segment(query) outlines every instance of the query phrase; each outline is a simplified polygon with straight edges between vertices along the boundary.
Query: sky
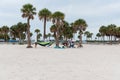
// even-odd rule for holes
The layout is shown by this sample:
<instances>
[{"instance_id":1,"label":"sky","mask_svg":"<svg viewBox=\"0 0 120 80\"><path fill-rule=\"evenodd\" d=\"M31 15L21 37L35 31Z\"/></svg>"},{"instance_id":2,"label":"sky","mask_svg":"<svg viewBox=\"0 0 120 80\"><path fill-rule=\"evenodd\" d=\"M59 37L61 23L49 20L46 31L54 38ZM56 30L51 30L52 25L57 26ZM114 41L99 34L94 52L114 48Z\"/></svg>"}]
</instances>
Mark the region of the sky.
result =
<instances>
[{"instance_id":1,"label":"sky","mask_svg":"<svg viewBox=\"0 0 120 80\"><path fill-rule=\"evenodd\" d=\"M27 20L21 17L22 14L20 10L24 4L30 3L31 4L35 7L36 7L36 12L38 13L41 9L46 8L50 10L53 13L57 11L60 11L64 13L65 15L65 20L71 23L78 19L84 19L87 23L88 24L87 31L94 33L94 37L99 31L100 26L104 25L106 26L110 24L117 24L115 25L120 26L120 0L1 0L0 3L0 27L6 25L10 27L13 25L19 23L17 22L21 22L25 23L26 21ZM41 33L43 33L43 22L39 20L38 15L39 14L35 15L35 19L30 21L31 23L31 33L32 31L35 35L34 30L36 29L40 29ZM49 29L52 23L53 22L47 22L47 32L50 32Z\"/></svg>"}]
</instances>

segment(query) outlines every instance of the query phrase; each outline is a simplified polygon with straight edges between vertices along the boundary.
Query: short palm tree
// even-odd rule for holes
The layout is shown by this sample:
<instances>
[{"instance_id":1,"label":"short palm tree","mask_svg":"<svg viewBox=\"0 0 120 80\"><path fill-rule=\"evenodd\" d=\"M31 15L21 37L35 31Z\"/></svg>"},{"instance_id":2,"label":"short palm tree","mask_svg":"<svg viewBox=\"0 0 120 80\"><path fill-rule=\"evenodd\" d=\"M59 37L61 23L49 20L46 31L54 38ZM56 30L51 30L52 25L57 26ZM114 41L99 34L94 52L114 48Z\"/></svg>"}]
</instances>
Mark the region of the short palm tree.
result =
<instances>
[{"instance_id":1,"label":"short palm tree","mask_svg":"<svg viewBox=\"0 0 120 80\"><path fill-rule=\"evenodd\" d=\"M50 30L53 34L53 36L55 39L56 41L56 35L57 27L54 25L53 24L50 28Z\"/></svg>"},{"instance_id":2,"label":"short palm tree","mask_svg":"<svg viewBox=\"0 0 120 80\"><path fill-rule=\"evenodd\" d=\"M103 25L103 26L100 27L99 31L103 39L104 42L105 40L105 36L107 31L107 27Z\"/></svg>"},{"instance_id":3,"label":"short palm tree","mask_svg":"<svg viewBox=\"0 0 120 80\"><path fill-rule=\"evenodd\" d=\"M107 34L108 34L110 38L109 39L109 40L112 44L112 38L115 34L116 26L115 24L110 24L109 26L108 24L107 30Z\"/></svg>"},{"instance_id":4,"label":"short palm tree","mask_svg":"<svg viewBox=\"0 0 120 80\"><path fill-rule=\"evenodd\" d=\"M52 36L51 33L48 33L47 35L49 39L50 42L50 37Z\"/></svg>"},{"instance_id":5,"label":"short palm tree","mask_svg":"<svg viewBox=\"0 0 120 80\"><path fill-rule=\"evenodd\" d=\"M62 35L63 35L65 40L67 41L67 39L72 39L73 37L73 29L69 24L68 22L64 21L64 24L62 28Z\"/></svg>"},{"instance_id":6,"label":"short palm tree","mask_svg":"<svg viewBox=\"0 0 120 80\"><path fill-rule=\"evenodd\" d=\"M120 27L117 27L116 30L116 38L118 38L119 40L118 40L120 44L120 41Z\"/></svg>"},{"instance_id":7,"label":"short palm tree","mask_svg":"<svg viewBox=\"0 0 120 80\"><path fill-rule=\"evenodd\" d=\"M37 36L37 38L39 41L42 36L42 34L40 32Z\"/></svg>"},{"instance_id":8,"label":"short palm tree","mask_svg":"<svg viewBox=\"0 0 120 80\"><path fill-rule=\"evenodd\" d=\"M77 47L81 47L82 45L82 37L83 31L85 31L87 26L88 26L85 20L81 19L79 19L74 22L75 28L78 32L79 30L79 37L80 41L79 42L79 46Z\"/></svg>"},{"instance_id":9,"label":"short palm tree","mask_svg":"<svg viewBox=\"0 0 120 80\"><path fill-rule=\"evenodd\" d=\"M4 36L5 41L9 40L8 39L8 38L9 27L8 26L4 26L0 29L2 29L2 32Z\"/></svg>"},{"instance_id":10,"label":"short palm tree","mask_svg":"<svg viewBox=\"0 0 120 80\"><path fill-rule=\"evenodd\" d=\"M61 31L61 27L63 26L63 21L65 16L64 13L57 11L58 12L54 12L52 15L52 21L53 23L56 27L56 38L55 39L56 43L56 47L59 47L59 39Z\"/></svg>"},{"instance_id":11,"label":"short palm tree","mask_svg":"<svg viewBox=\"0 0 120 80\"><path fill-rule=\"evenodd\" d=\"M30 33L30 19L34 19L34 15L37 13L35 12L36 10L35 6L34 8L32 4L26 4L22 6L24 7L21 9L22 14L23 12L22 16L23 18L27 18L27 35L28 43L27 48L32 48L31 44Z\"/></svg>"},{"instance_id":12,"label":"short palm tree","mask_svg":"<svg viewBox=\"0 0 120 80\"><path fill-rule=\"evenodd\" d=\"M89 31L85 31L84 34L85 37L86 35L86 42L88 39L87 35L91 34L90 33Z\"/></svg>"},{"instance_id":13,"label":"short palm tree","mask_svg":"<svg viewBox=\"0 0 120 80\"><path fill-rule=\"evenodd\" d=\"M33 35L32 31L31 33L30 31L30 37L34 36Z\"/></svg>"},{"instance_id":14,"label":"short palm tree","mask_svg":"<svg viewBox=\"0 0 120 80\"><path fill-rule=\"evenodd\" d=\"M22 43L22 36L24 32L25 32L27 27L26 28L25 23L19 22L17 25L17 30L18 34L19 42Z\"/></svg>"},{"instance_id":15,"label":"short palm tree","mask_svg":"<svg viewBox=\"0 0 120 80\"><path fill-rule=\"evenodd\" d=\"M99 39L101 36L101 35L102 34L98 33L95 35L98 37L98 41Z\"/></svg>"},{"instance_id":16,"label":"short palm tree","mask_svg":"<svg viewBox=\"0 0 120 80\"><path fill-rule=\"evenodd\" d=\"M51 11L47 10L49 9L43 8L45 9L40 10L38 14L39 18L39 19L44 21L44 30L43 37L44 41L46 37L46 22L49 21L50 21L51 17L51 13L52 15Z\"/></svg>"},{"instance_id":17,"label":"short palm tree","mask_svg":"<svg viewBox=\"0 0 120 80\"><path fill-rule=\"evenodd\" d=\"M17 25L12 25L10 28L10 34L11 38L16 40L17 37L18 39L18 32Z\"/></svg>"},{"instance_id":18,"label":"short palm tree","mask_svg":"<svg viewBox=\"0 0 120 80\"><path fill-rule=\"evenodd\" d=\"M92 39L93 33L89 33L87 36L87 38L91 38L92 41Z\"/></svg>"}]
</instances>

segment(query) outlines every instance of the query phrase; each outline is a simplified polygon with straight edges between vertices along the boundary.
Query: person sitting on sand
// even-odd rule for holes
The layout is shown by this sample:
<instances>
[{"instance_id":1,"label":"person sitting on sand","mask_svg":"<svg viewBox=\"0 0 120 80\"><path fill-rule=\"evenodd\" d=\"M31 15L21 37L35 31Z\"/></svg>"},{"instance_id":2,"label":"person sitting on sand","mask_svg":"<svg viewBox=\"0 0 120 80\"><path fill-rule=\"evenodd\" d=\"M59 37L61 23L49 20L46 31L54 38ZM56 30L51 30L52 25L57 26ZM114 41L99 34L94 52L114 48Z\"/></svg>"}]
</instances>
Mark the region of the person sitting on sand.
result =
<instances>
[{"instance_id":1,"label":"person sitting on sand","mask_svg":"<svg viewBox=\"0 0 120 80\"><path fill-rule=\"evenodd\" d=\"M63 48L67 48L68 45L67 42L64 42L63 44Z\"/></svg>"},{"instance_id":2,"label":"person sitting on sand","mask_svg":"<svg viewBox=\"0 0 120 80\"><path fill-rule=\"evenodd\" d=\"M70 48L74 48L74 42L72 40L70 43L70 47L69 45Z\"/></svg>"},{"instance_id":3,"label":"person sitting on sand","mask_svg":"<svg viewBox=\"0 0 120 80\"><path fill-rule=\"evenodd\" d=\"M77 49L78 48L82 48L83 46L83 45L78 43Z\"/></svg>"}]
</instances>

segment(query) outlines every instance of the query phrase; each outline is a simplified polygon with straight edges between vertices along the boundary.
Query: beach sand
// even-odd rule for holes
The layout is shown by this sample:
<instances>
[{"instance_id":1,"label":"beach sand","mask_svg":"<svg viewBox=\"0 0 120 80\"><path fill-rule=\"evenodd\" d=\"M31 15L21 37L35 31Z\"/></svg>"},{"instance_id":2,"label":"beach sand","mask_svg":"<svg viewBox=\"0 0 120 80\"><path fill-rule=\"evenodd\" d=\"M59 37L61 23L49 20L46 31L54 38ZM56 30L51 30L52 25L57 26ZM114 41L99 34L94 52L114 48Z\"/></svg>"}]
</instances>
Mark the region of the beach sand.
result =
<instances>
[{"instance_id":1,"label":"beach sand","mask_svg":"<svg viewBox=\"0 0 120 80\"><path fill-rule=\"evenodd\" d=\"M94 45L84 44L84 47L82 48L78 48L60 49L48 48L38 46L37 48L32 48L28 49L27 50L26 45L16 45L8 44L10 45L5 44L1 44L0 47L0 80L120 80L120 45Z\"/></svg>"}]
</instances>

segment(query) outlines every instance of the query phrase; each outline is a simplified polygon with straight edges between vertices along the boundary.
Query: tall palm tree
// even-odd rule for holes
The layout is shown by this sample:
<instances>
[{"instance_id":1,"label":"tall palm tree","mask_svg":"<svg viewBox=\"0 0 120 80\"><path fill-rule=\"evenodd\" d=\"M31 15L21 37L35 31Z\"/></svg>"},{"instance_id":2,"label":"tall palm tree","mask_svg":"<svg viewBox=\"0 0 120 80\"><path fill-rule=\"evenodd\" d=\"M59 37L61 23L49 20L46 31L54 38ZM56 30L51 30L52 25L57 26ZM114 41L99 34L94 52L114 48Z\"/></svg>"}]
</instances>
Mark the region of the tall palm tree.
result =
<instances>
[{"instance_id":1,"label":"tall palm tree","mask_svg":"<svg viewBox=\"0 0 120 80\"><path fill-rule=\"evenodd\" d=\"M79 33L79 46L77 47L82 47L82 37L83 31L85 31L87 26L88 26L85 20L81 19L79 19L75 21L74 24L77 31L78 29Z\"/></svg>"},{"instance_id":2,"label":"tall palm tree","mask_svg":"<svg viewBox=\"0 0 120 80\"><path fill-rule=\"evenodd\" d=\"M40 30L39 29L35 29L35 31L37 35L36 34L36 39L38 42L38 35L40 32Z\"/></svg>"},{"instance_id":3,"label":"tall palm tree","mask_svg":"<svg viewBox=\"0 0 120 80\"><path fill-rule=\"evenodd\" d=\"M23 18L27 18L27 35L28 43L27 48L32 48L31 44L30 33L30 19L34 19L34 15L36 15L36 11L35 13L36 9L35 6L34 8L32 4L27 4L23 5L23 8L21 10L22 14L23 12L22 16Z\"/></svg>"},{"instance_id":4,"label":"tall palm tree","mask_svg":"<svg viewBox=\"0 0 120 80\"><path fill-rule=\"evenodd\" d=\"M63 26L63 21L65 16L64 13L57 11L58 12L54 12L52 15L52 21L53 23L56 27L56 40L55 38L56 43L56 47L59 47L59 39L61 31L61 27Z\"/></svg>"},{"instance_id":5,"label":"tall palm tree","mask_svg":"<svg viewBox=\"0 0 120 80\"><path fill-rule=\"evenodd\" d=\"M43 8L45 9L40 10L38 14L39 18L39 19L44 21L44 30L43 37L44 41L46 37L46 22L49 21L50 21L51 17L51 13L52 15L51 11L47 10L49 9Z\"/></svg>"}]
</instances>

